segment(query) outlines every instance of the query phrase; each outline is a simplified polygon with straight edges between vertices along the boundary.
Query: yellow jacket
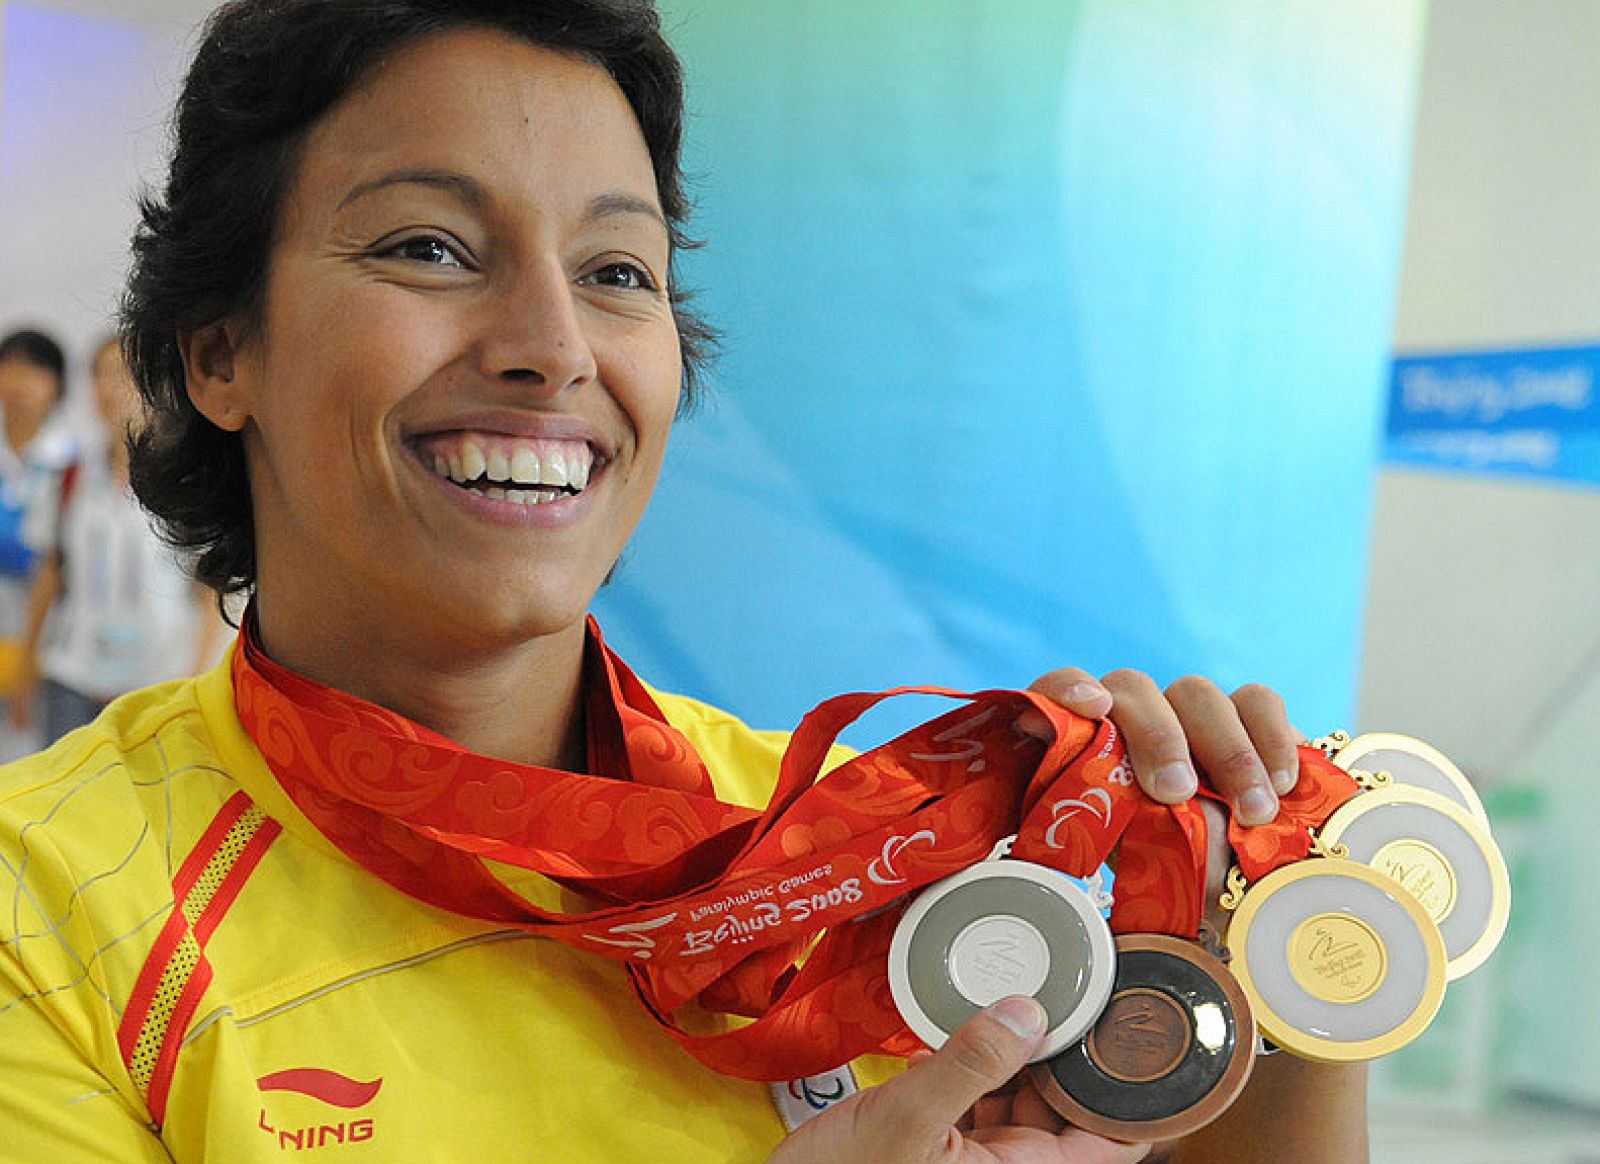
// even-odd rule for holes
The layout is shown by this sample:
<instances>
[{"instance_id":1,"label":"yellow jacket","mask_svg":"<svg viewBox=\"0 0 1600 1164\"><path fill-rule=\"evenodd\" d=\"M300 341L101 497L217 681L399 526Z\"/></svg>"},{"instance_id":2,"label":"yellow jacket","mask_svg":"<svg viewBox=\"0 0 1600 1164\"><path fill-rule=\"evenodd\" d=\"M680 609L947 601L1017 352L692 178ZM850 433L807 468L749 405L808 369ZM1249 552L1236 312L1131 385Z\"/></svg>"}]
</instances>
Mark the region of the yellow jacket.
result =
<instances>
[{"instance_id":1,"label":"yellow jacket","mask_svg":"<svg viewBox=\"0 0 1600 1164\"><path fill-rule=\"evenodd\" d=\"M351 1160L685 1164L762 1161L784 1133L768 1086L717 1076L684 1054L639 1006L619 965L556 944L453 915L409 899L351 863L295 810L236 718L227 664L201 677L135 692L49 750L0 771L0 1161L81 1162ZM724 799L753 806L765 803L786 737L752 731L728 715L682 697L658 695L663 710L703 756ZM500 869L507 882L537 902L556 906L563 890L529 873ZM892 1068L877 1061L856 1066L876 1077Z\"/></svg>"}]
</instances>

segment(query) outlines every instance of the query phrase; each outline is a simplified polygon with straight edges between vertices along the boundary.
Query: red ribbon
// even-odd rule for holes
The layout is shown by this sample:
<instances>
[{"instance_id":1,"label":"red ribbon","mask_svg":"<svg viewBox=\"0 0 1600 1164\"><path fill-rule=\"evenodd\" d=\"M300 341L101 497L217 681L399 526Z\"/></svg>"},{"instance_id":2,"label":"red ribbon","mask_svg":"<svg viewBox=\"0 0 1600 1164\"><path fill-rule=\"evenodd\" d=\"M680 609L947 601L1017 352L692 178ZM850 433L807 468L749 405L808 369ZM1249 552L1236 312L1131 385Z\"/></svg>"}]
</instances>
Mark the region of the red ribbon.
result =
<instances>
[{"instance_id":1,"label":"red ribbon","mask_svg":"<svg viewBox=\"0 0 1600 1164\"><path fill-rule=\"evenodd\" d=\"M805 717L790 740L770 802L761 812L720 802L698 756L591 624L585 653L589 775L522 765L471 753L401 715L295 675L265 657L248 619L232 667L239 718L297 808L350 858L403 893L456 913L521 929L623 962L644 1005L692 1055L721 1073L780 1081L817 1074L868 1052L908 1053L919 1045L897 1016L885 978L887 947L906 895L986 857L1000 838L1016 833L1012 854L1082 877L1093 873L1122 837L1114 925L1195 935L1204 865L1204 827L1197 806L1156 806L1139 791L1114 724L1084 719L1033 693L915 688L829 699ZM818 777L838 733L874 705L902 693L938 694L961 702L955 709ZM566 914L536 907L495 878L482 857L538 872L581 894L594 908ZM1047 716L1055 734L1048 745L1015 726L1029 709ZM721 1033L706 1034L706 1011L733 1017Z\"/></svg>"},{"instance_id":2,"label":"red ribbon","mask_svg":"<svg viewBox=\"0 0 1600 1164\"><path fill-rule=\"evenodd\" d=\"M1230 818L1229 840L1241 873L1251 884L1281 866L1303 859L1311 853L1314 830L1319 829L1339 806L1361 791L1360 783L1314 747L1307 745L1299 747L1299 777L1294 789L1280 796L1278 816L1268 824L1247 827Z\"/></svg>"},{"instance_id":3,"label":"red ribbon","mask_svg":"<svg viewBox=\"0 0 1600 1164\"><path fill-rule=\"evenodd\" d=\"M1207 824L1199 804L1194 799L1172 807L1148 799L1141 803L1119 843L1116 853L1114 903L1109 924L1116 933L1163 933L1192 940L1198 937L1205 901L1207 845Z\"/></svg>"}]
</instances>

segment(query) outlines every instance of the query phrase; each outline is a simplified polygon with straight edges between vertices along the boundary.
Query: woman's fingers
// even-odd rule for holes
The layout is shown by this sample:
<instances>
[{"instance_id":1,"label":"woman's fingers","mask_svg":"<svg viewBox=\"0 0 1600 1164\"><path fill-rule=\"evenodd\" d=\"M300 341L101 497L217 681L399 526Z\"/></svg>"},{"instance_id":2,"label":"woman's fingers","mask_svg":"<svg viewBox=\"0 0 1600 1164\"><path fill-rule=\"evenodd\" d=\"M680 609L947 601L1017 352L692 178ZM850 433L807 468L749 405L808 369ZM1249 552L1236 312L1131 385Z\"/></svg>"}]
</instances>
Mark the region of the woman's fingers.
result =
<instances>
[{"instance_id":1,"label":"woman's fingers","mask_svg":"<svg viewBox=\"0 0 1600 1164\"><path fill-rule=\"evenodd\" d=\"M803 1125L769 1157L769 1164L852 1164L873 1160L874 1164L929 1164L960 1159L960 1124L982 1100L1014 1078L1042 1038L1047 1019L1043 1008L1031 998L1013 997L996 1002L958 1027L941 1048L890 1080L857 1095Z\"/></svg>"},{"instance_id":2,"label":"woman's fingers","mask_svg":"<svg viewBox=\"0 0 1600 1164\"><path fill-rule=\"evenodd\" d=\"M1120 669L1105 676L1104 685L1113 697L1112 718L1123 735L1139 783L1147 794L1164 803L1178 803L1191 797L1197 789L1197 777L1190 753L1191 745L1176 708L1145 673Z\"/></svg>"},{"instance_id":3,"label":"woman's fingers","mask_svg":"<svg viewBox=\"0 0 1600 1164\"><path fill-rule=\"evenodd\" d=\"M1077 668L1062 668L1045 674L1029 685L1029 691L1042 695L1068 710L1086 718L1097 719L1106 716L1112 708L1113 697L1106 687L1087 672ZM1048 741L1054 733L1043 713L1029 709L1018 719L1017 728Z\"/></svg>"},{"instance_id":4,"label":"woman's fingers","mask_svg":"<svg viewBox=\"0 0 1600 1164\"><path fill-rule=\"evenodd\" d=\"M1274 690L1259 684L1249 684L1235 690L1231 698L1240 718L1267 770L1272 788L1281 796L1292 790L1298 781L1299 769L1298 744L1302 737L1288 720L1283 700Z\"/></svg>"},{"instance_id":5,"label":"woman's fingers","mask_svg":"<svg viewBox=\"0 0 1600 1164\"><path fill-rule=\"evenodd\" d=\"M1236 818L1246 825L1264 824L1276 817L1278 802L1267 768L1234 702L1211 681L1192 675L1178 680L1167 688L1166 694L1182 724L1191 749L1213 788L1229 802Z\"/></svg>"},{"instance_id":6,"label":"woman's fingers","mask_svg":"<svg viewBox=\"0 0 1600 1164\"><path fill-rule=\"evenodd\" d=\"M1117 671L1105 676L1104 685L1113 695L1112 717L1123 732L1139 783L1150 796L1165 803L1177 803L1194 794L1196 764L1213 788L1228 801L1236 818L1245 825L1266 824L1277 815L1279 794L1291 790L1298 777L1297 734L1287 719L1281 698L1269 688L1255 684L1240 687L1231 697L1210 681L1195 675L1179 679L1162 692L1148 675L1134 671Z\"/></svg>"},{"instance_id":7,"label":"woman's fingers","mask_svg":"<svg viewBox=\"0 0 1600 1164\"><path fill-rule=\"evenodd\" d=\"M991 1005L962 1024L939 1049L894 1078L845 1100L802 1125L769 1156L769 1164L990 1164L1001 1160L1016 1164L1131 1164L1144 1158L1149 1146L1115 1143L1071 1127L1046 1108L1026 1083L1019 1090L1010 1086L1042 1038L1047 1016L1035 1000L1014 996ZM964 1114L980 1115L968 1129L960 1125Z\"/></svg>"},{"instance_id":8,"label":"woman's fingers","mask_svg":"<svg viewBox=\"0 0 1600 1164\"><path fill-rule=\"evenodd\" d=\"M1229 804L1235 818L1245 825L1265 824L1277 816L1279 796L1293 789L1298 778L1298 732L1289 724L1281 697L1265 685L1247 684L1229 695L1208 679L1190 675L1161 690L1146 673L1118 669L1098 681L1080 668L1062 668L1040 677L1028 689L1090 719L1109 715L1122 732L1138 783L1150 797L1172 805L1195 795L1198 770ZM1029 710L1018 725L1043 739L1051 732L1044 716Z\"/></svg>"},{"instance_id":9,"label":"woman's fingers","mask_svg":"<svg viewBox=\"0 0 1600 1164\"><path fill-rule=\"evenodd\" d=\"M1026 1081L1018 1090L1013 1100L1011 1119L1012 1125L1035 1128L1053 1134L1059 1134L1067 1129L1067 1122L1048 1103L1030 1081Z\"/></svg>"}]
</instances>

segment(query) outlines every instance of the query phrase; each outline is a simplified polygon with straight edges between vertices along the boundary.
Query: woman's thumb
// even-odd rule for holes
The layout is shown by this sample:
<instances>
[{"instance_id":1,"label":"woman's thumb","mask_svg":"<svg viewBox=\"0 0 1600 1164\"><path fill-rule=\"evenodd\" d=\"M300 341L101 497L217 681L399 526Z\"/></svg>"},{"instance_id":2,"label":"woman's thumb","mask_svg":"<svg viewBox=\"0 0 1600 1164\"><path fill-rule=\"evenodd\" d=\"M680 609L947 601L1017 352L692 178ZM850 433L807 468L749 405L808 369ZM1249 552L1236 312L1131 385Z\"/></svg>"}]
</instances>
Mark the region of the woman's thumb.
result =
<instances>
[{"instance_id":1,"label":"woman's thumb","mask_svg":"<svg viewBox=\"0 0 1600 1164\"><path fill-rule=\"evenodd\" d=\"M994 1003L959 1026L940 1049L909 1068L904 1074L877 1087L876 1102L891 1110L883 1115L914 1137L942 1137L982 1096L1004 1085L1023 1068L1043 1037L1047 1017L1041 1005L1029 997L1013 996Z\"/></svg>"}]
</instances>

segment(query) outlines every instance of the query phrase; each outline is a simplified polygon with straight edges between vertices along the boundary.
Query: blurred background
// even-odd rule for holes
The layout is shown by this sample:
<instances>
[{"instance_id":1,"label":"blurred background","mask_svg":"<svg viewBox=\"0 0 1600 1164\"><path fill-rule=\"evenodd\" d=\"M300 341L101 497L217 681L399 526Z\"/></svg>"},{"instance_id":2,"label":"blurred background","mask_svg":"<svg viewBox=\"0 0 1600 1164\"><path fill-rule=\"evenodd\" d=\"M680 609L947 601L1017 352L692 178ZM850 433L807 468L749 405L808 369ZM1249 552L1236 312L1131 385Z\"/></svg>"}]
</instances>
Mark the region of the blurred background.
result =
<instances>
[{"instance_id":1,"label":"blurred background","mask_svg":"<svg viewBox=\"0 0 1600 1164\"><path fill-rule=\"evenodd\" d=\"M1588 855L1600 821L1592 751L1600 700L1600 3L1580 0L660 0L689 76L688 163L703 248L686 257L683 275L726 338L703 405L679 430L656 503L598 611L611 639L652 682L710 699L764 726L787 726L827 694L909 682L1014 687L1060 664L1274 684L1303 731L1390 730L1421 736L1461 764L1484 796L1513 873L1513 922L1496 958L1451 988L1438 1021L1373 1073L1375 1161L1600 1163L1600 1010L1586 992L1600 948ZM207 0L64 0L0 5L0 329L43 325L68 344L71 388L59 426L89 425L88 360L116 302L138 184L160 173L167 111Z\"/></svg>"}]
</instances>

